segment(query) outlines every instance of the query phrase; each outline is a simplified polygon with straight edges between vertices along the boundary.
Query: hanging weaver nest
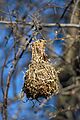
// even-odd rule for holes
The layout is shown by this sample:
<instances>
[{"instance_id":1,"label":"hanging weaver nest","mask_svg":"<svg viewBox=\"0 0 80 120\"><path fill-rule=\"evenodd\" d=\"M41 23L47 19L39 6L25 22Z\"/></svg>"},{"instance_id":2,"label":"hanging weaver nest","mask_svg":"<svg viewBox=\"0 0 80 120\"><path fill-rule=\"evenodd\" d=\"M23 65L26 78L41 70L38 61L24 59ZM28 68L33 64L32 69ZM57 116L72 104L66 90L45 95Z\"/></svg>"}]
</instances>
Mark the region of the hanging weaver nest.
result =
<instances>
[{"instance_id":1,"label":"hanging weaver nest","mask_svg":"<svg viewBox=\"0 0 80 120\"><path fill-rule=\"evenodd\" d=\"M37 99L40 97L42 97L46 98L52 95L58 94L60 90L61 87L58 76L58 70L57 72L51 63L50 64L47 58L46 60L45 47L45 42L47 41L43 40L39 40L35 42L32 45L32 56L31 65L30 63L29 68L26 73L24 79L25 77L25 80L23 88L24 93L26 93L26 95L28 98Z\"/></svg>"}]
</instances>

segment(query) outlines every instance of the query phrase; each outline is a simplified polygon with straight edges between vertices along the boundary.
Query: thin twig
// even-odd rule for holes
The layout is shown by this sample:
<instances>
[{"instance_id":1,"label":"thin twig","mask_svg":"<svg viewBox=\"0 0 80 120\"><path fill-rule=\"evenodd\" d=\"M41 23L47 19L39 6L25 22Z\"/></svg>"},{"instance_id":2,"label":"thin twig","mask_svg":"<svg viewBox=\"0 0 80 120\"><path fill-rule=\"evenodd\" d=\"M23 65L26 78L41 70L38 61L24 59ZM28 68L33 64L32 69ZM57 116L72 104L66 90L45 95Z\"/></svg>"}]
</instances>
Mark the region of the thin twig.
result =
<instances>
[{"instance_id":1,"label":"thin twig","mask_svg":"<svg viewBox=\"0 0 80 120\"><path fill-rule=\"evenodd\" d=\"M9 21L0 21L0 24L21 24L28 25L32 26L33 24L33 22L29 22L19 21L15 22L17 21L11 21L13 22ZM80 24L66 24L68 23L64 24L66 23L61 23L60 26L63 27L73 27L80 28ZM58 25L55 23L41 23L40 26L45 27L54 27Z\"/></svg>"},{"instance_id":2,"label":"thin twig","mask_svg":"<svg viewBox=\"0 0 80 120\"><path fill-rule=\"evenodd\" d=\"M73 27L80 28L80 25L78 24L67 24L61 23L60 26L63 27ZM45 27L54 27L58 25L55 23L43 23L42 26Z\"/></svg>"},{"instance_id":3,"label":"thin twig","mask_svg":"<svg viewBox=\"0 0 80 120\"><path fill-rule=\"evenodd\" d=\"M57 111L54 113L53 112L49 114L50 118L48 119L56 118L59 114L60 113L64 113L70 111L75 111L79 109L80 108L80 104L79 104L72 106L70 105L66 108L65 109L61 109Z\"/></svg>"},{"instance_id":4,"label":"thin twig","mask_svg":"<svg viewBox=\"0 0 80 120\"><path fill-rule=\"evenodd\" d=\"M74 15L77 8L78 4L80 0L77 0L74 7L71 18L70 23L73 23Z\"/></svg>"},{"instance_id":5,"label":"thin twig","mask_svg":"<svg viewBox=\"0 0 80 120\"><path fill-rule=\"evenodd\" d=\"M28 40L25 44L24 48L22 49L23 48L19 48L18 53L17 51L16 57L13 62L13 66L10 70L7 78L7 83L4 93L4 97L3 110L4 114L3 112L3 120L7 120L7 111L8 97L8 93L10 85L11 78L15 70L17 64L20 59L25 51L29 44L32 40L31 37L28 43Z\"/></svg>"},{"instance_id":6,"label":"thin twig","mask_svg":"<svg viewBox=\"0 0 80 120\"><path fill-rule=\"evenodd\" d=\"M65 8L60 18L59 19L58 23L61 21L67 11L68 8L73 4L73 0L71 0Z\"/></svg>"},{"instance_id":7,"label":"thin twig","mask_svg":"<svg viewBox=\"0 0 80 120\"><path fill-rule=\"evenodd\" d=\"M17 23L21 24L30 25L32 26L33 25L32 22L19 21L9 21L5 20L7 21L3 20L0 20L0 24L19 24Z\"/></svg>"}]
</instances>

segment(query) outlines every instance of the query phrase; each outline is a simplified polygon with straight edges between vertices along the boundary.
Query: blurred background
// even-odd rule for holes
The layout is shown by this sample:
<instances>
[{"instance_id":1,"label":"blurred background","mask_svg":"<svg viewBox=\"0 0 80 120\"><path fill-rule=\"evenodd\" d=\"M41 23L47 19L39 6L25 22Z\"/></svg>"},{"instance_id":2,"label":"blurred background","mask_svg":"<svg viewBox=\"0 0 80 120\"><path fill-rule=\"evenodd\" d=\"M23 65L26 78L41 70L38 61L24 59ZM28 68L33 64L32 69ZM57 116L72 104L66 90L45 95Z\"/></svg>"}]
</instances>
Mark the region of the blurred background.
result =
<instances>
[{"instance_id":1,"label":"blurred background","mask_svg":"<svg viewBox=\"0 0 80 120\"><path fill-rule=\"evenodd\" d=\"M80 33L79 29L80 21L80 0L0 0L0 120L33 120L31 119L38 120L80 120L80 94L80 47ZM53 96L46 100L42 98L40 99L41 103L36 100L28 100L28 99L25 94L24 98L19 99L24 82L24 75L31 61L31 45L33 41L34 43L34 39L42 39L47 40L46 47L46 53L48 58L52 62L56 69L60 69L61 67L61 72L59 73L59 77L61 85L63 90L61 95ZM4 117L5 112L4 108L5 100L4 95L5 97L6 88L8 88L8 82L9 84L9 88L7 94L8 94L7 99L7 118ZM28 43L27 47L25 44ZM50 24L53 23L53 25ZM77 106L75 105L78 104ZM72 111L77 111L75 112Z\"/></svg>"}]
</instances>

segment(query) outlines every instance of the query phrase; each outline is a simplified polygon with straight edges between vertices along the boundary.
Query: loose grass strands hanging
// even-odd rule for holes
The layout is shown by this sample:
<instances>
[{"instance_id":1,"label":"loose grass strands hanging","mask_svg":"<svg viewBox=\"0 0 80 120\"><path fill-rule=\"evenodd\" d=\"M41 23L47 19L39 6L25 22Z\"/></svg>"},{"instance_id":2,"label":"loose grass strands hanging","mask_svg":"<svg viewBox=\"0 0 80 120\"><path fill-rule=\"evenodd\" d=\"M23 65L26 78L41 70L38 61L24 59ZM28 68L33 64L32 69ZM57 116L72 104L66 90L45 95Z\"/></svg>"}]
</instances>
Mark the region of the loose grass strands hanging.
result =
<instances>
[{"instance_id":1,"label":"loose grass strands hanging","mask_svg":"<svg viewBox=\"0 0 80 120\"><path fill-rule=\"evenodd\" d=\"M32 45L32 56L31 65L30 63L29 68L26 73L24 79L25 77L25 80L23 88L24 93L26 93L26 95L28 98L37 99L40 97L42 97L46 98L52 95L55 95L59 93L61 88L60 81L59 83L58 72L60 71L56 71L52 64L49 62L46 56L45 51L45 45L46 41L44 40L39 40L35 42Z\"/></svg>"}]
</instances>

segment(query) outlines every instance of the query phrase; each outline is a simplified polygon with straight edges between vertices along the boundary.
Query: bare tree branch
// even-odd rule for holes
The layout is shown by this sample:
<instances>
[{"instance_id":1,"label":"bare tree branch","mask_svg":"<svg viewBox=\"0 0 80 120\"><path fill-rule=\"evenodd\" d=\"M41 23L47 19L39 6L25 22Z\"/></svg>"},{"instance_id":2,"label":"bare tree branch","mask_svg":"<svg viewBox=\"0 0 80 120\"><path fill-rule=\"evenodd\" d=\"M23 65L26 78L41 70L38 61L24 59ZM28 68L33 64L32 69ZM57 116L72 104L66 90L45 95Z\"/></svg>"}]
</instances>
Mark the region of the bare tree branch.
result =
<instances>
[{"instance_id":1,"label":"bare tree branch","mask_svg":"<svg viewBox=\"0 0 80 120\"><path fill-rule=\"evenodd\" d=\"M33 22L27 22L21 21L23 22L19 21L15 22L17 21L14 21L10 22L12 21L0 21L0 24L14 24L12 25L17 24L23 25L22 24L26 25L30 25L30 26L34 25ZM71 27L80 28L80 24L70 24L66 23L68 24L64 23L60 23L60 26L63 27ZM55 23L42 23L38 25L41 25L39 26L46 27L54 27L58 25Z\"/></svg>"},{"instance_id":2,"label":"bare tree branch","mask_svg":"<svg viewBox=\"0 0 80 120\"><path fill-rule=\"evenodd\" d=\"M80 0L77 0L74 6L73 11L71 17L70 23L73 23L74 16L75 12L77 9L78 4Z\"/></svg>"}]
</instances>

